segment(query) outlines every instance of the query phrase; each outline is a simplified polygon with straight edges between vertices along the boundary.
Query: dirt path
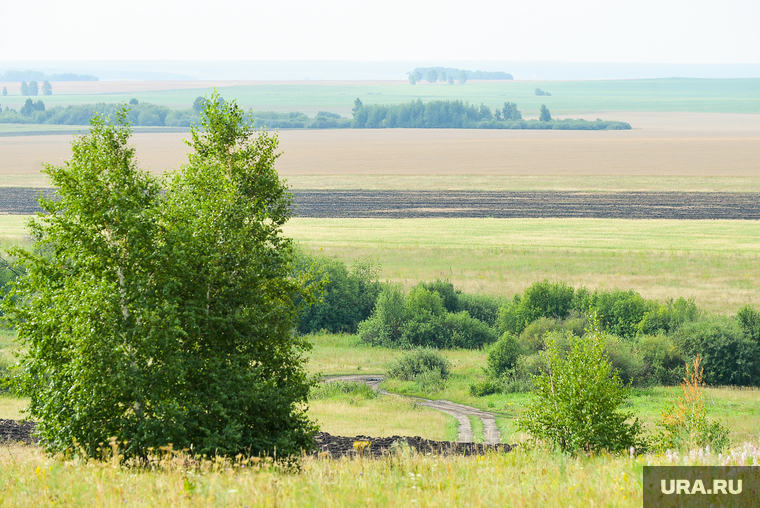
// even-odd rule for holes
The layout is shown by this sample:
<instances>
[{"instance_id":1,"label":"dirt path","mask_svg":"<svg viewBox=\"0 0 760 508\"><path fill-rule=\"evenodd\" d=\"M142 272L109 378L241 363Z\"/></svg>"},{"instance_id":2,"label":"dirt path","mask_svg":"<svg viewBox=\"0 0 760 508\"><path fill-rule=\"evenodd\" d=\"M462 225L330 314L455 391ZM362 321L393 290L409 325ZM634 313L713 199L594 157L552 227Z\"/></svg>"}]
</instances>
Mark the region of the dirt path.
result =
<instances>
[{"instance_id":1,"label":"dirt path","mask_svg":"<svg viewBox=\"0 0 760 508\"><path fill-rule=\"evenodd\" d=\"M366 384L376 391L384 395L391 395L413 399L419 405L431 408L453 416L459 423L457 442L468 443L473 442L473 432L469 416L480 418L484 426L484 444L499 444L501 440L500 432L496 423L495 414L472 407L445 400L433 400L395 394L380 389L380 384L384 380L384 376L360 375L349 375L325 378L325 381L360 382Z\"/></svg>"}]
</instances>

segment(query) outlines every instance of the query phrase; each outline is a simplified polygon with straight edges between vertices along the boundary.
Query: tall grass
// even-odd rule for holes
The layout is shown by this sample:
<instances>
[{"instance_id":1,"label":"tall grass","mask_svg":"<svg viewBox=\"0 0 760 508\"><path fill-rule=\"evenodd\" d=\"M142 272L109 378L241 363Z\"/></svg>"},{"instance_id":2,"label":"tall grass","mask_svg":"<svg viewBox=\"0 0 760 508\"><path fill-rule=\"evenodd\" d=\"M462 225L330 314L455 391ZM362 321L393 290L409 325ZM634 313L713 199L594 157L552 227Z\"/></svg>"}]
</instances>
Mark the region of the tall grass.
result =
<instances>
[{"instance_id":1,"label":"tall grass","mask_svg":"<svg viewBox=\"0 0 760 508\"><path fill-rule=\"evenodd\" d=\"M720 457L702 450L683 454L632 456L569 456L539 449L517 449L509 453L470 457L444 457L411 453L400 453L376 460L304 458L297 473L280 470L269 462L249 459L190 461L178 454L154 459L148 468L122 467L111 461L97 462L47 457L36 447L0 446L0 506L168 506L179 507L212 506L242 507L247 506L291 507L314 506L500 506L523 507L548 506L584 506L641 507L643 465L760 465L760 446L748 443Z\"/></svg>"}]
</instances>

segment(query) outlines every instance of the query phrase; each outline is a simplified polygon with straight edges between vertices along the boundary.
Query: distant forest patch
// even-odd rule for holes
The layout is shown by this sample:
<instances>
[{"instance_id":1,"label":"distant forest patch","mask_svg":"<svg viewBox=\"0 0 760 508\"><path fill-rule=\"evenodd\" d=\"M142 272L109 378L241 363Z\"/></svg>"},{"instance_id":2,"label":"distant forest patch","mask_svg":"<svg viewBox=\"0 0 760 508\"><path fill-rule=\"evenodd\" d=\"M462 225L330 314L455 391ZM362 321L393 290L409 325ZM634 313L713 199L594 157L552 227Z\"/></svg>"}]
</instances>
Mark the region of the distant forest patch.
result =
<instances>
[{"instance_id":1,"label":"distant forest patch","mask_svg":"<svg viewBox=\"0 0 760 508\"><path fill-rule=\"evenodd\" d=\"M512 80L513 76L509 73L497 71L493 72L485 71L473 71L461 69L442 67L419 67L407 73L409 81L412 85L423 80L423 79L429 83L439 82L453 84L455 79L460 84L464 84L468 79L479 80Z\"/></svg>"},{"instance_id":2,"label":"distant forest patch","mask_svg":"<svg viewBox=\"0 0 760 508\"><path fill-rule=\"evenodd\" d=\"M385 105L365 105L357 97L352 110L352 118L343 117L335 113L320 111L313 118L301 112L282 112L250 111L249 116L256 124L272 129L389 128L453 128L476 129L539 129L572 130L626 130L632 128L627 122L596 120L552 119L550 111L544 104L540 107L538 120L524 120L515 103L507 102L494 110L484 104L478 106L459 100L441 100L424 102L420 99L406 103ZM124 105L103 103L86 105L58 106L47 109L42 100L34 101L29 98L19 111L6 107L0 114L0 123L74 125L87 125L94 114L112 115ZM128 121L135 126L189 127L198 121L205 99L199 96L191 108L178 110L149 103L139 103L135 98L129 102Z\"/></svg>"},{"instance_id":3,"label":"distant forest patch","mask_svg":"<svg viewBox=\"0 0 760 508\"><path fill-rule=\"evenodd\" d=\"M40 82L45 81L99 81L99 77L92 75L81 75L72 73L46 74L40 71L27 70L25 71L11 71L9 70L0 76L0 81L10 82L17 81L36 81Z\"/></svg>"}]
</instances>

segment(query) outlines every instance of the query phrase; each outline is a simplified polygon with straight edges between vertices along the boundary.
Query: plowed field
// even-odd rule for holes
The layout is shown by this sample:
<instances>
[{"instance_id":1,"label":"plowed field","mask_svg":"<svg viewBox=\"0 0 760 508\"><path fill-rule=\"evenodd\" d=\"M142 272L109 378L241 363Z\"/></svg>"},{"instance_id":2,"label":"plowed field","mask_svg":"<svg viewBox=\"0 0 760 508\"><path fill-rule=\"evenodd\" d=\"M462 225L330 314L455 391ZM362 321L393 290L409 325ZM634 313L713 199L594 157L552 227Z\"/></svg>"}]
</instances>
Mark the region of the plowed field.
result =
<instances>
[{"instance_id":1,"label":"plowed field","mask_svg":"<svg viewBox=\"0 0 760 508\"><path fill-rule=\"evenodd\" d=\"M293 191L296 216L311 218L385 218L394 219L417 218L579 218L658 219L678 219L701 220L707 219L760 220L760 194L746 193L683 193L649 192L614 193L556 192L508 192L372 191ZM32 214L40 210L36 201L39 194L52 195L52 189L18 188L0 188L0 214Z\"/></svg>"}]
</instances>

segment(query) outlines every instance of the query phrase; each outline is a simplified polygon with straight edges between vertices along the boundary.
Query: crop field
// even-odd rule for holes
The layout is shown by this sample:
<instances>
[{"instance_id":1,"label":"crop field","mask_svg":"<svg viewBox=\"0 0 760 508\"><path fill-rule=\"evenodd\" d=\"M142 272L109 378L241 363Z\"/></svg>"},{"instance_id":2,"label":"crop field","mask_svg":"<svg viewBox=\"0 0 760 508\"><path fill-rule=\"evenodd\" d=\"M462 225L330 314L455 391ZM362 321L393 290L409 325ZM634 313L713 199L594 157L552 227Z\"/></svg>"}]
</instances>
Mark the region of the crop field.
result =
<instances>
[{"instance_id":1,"label":"crop field","mask_svg":"<svg viewBox=\"0 0 760 508\"><path fill-rule=\"evenodd\" d=\"M632 121L633 131L554 131L540 132L440 129L424 129L285 131L279 133L281 155L277 163L278 172L296 189L437 190L480 190L701 191L760 192L760 115L625 113L620 119ZM40 173L43 163L61 164L70 154L71 135L0 136L0 186L37 187L49 185ZM187 160L188 147L183 143L188 133L140 133L132 137L140 165L156 174L177 167Z\"/></svg>"},{"instance_id":2,"label":"crop field","mask_svg":"<svg viewBox=\"0 0 760 508\"><path fill-rule=\"evenodd\" d=\"M760 113L760 79L695 79L674 78L641 80L468 82L464 85L430 84L410 85L404 82L318 82L262 82L255 84L248 82L143 82L85 83L77 85L54 84L53 95L44 97L47 106L107 102L127 102L132 98L173 108L189 108L197 96L211 93L214 85L227 100L236 98L243 107L263 111L301 111L311 116L322 110L348 116L356 97L368 104L386 104L406 102L420 98L424 101L437 100L462 100L495 108L508 101L516 103L525 117L537 117L540 104L546 104L554 114L575 114L602 111L677 111L743 113ZM10 93L1 103L16 107L24 103L17 83L6 84ZM537 87L553 95L539 97L533 92ZM173 85L174 89L164 89Z\"/></svg>"}]
</instances>

